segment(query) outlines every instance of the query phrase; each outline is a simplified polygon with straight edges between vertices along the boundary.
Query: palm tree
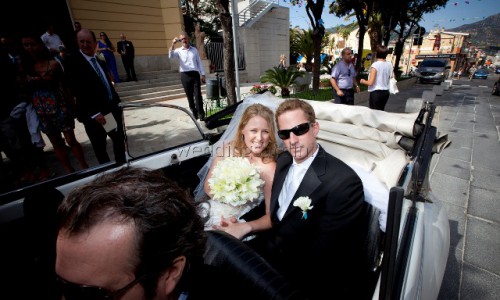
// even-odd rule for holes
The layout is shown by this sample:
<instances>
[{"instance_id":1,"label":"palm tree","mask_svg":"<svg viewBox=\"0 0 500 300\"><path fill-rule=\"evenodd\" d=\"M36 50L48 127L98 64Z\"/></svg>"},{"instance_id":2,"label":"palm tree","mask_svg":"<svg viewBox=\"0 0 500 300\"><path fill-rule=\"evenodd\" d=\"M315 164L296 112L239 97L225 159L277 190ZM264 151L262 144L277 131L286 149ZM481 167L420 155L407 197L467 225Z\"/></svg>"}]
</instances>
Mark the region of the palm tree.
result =
<instances>
[{"instance_id":1,"label":"palm tree","mask_svg":"<svg viewBox=\"0 0 500 300\"><path fill-rule=\"evenodd\" d=\"M312 29L307 29L309 30L304 30L300 31L297 35L297 52L301 55L303 55L306 59L306 64L305 62L306 67L310 67L314 52L313 38L312 37L313 33Z\"/></svg>"},{"instance_id":2,"label":"palm tree","mask_svg":"<svg viewBox=\"0 0 500 300\"><path fill-rule=\"evenodd\" d=\"M313 34L313 30L311 29L306 30L296 29L290 29L290 47L292 52L296 52L297 54L302 55L307 59L305 65L309 72L312 67L312 60L314 55ZM321 53L323 48L327 48L330 41L331 32L326 32L323 37L320 47Z\"/></svg>"},{"instance_id":3,"label":"palm tree","mask_svg":"<svg viewBox=\"0 0 500 300\"><path fill-rule=\"evenodd\" d=\"M303 74L297 71L295 67L290 66L286 69L275 67L272 69L266 70L260 78L262 83L269 83L279 87L281 90L281 97L290 97L290 92L289 87L295 82L297 78L303 76Z\"/></svg>"}]
</instances>

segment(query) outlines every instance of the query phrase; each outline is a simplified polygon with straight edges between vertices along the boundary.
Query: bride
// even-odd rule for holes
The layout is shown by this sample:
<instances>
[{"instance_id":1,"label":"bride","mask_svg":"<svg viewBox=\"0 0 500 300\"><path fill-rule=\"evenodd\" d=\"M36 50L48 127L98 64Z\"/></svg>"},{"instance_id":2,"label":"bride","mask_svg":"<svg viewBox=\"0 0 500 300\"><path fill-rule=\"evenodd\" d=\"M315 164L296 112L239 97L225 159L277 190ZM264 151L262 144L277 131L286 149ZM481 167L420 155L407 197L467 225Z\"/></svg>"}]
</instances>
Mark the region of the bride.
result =
<instances>
[{"instance_id":1,"label":"bride","mask_svg":"<svg viewBox=\"0 0 500 300\"><path fill-rule=\"evenodd\" d=\"M232 120L240 120L236 130L232 135L231 123L226 132L231 135L231 139L221 137L221 141L214 145L215 154L206 164L210 166L204 177L205 167L199 172L202 176L203 191L209 198L213 198L209 182L213 175L213 171L218 162L230 157L243 157L258 168L260 176L264 183L259 198L238 208L235 214L229 215L222 215L224 210L220 208L222 204L213 199L209 200L209 219L206 224L205 229L222 229L240 240L249 234L271 228L271 223L269 209L271 190L276 164L275 158L278 153L278 149L273 111L266 105L255 103L246 107L241 116L237 116L238 112L243 107L239 107ZM247 222L238 218L260 203L264 200L266 214L257 220ZM204 200L200 185L195 192L196 200Z\"/></svg>"}]
</instances>

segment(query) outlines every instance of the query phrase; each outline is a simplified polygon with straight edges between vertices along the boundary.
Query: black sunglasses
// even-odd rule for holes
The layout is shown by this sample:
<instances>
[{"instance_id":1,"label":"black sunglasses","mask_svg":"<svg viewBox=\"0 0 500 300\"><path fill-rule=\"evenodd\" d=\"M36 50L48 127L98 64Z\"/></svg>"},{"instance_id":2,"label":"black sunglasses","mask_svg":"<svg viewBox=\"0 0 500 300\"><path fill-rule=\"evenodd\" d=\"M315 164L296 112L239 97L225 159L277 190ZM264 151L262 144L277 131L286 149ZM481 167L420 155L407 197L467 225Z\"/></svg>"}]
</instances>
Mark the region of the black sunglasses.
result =
<instances>
[{"instance_id":1,"label":"black sunglasses","mask_svg":"<svg viewBox=\"0 0 500 300\"><path fill-rule=\"evenodd\" d=\"M290 129L283 130L279 130L278 132L278 136L283 140L289 139L290 137L290 133L293 132L296 136L300 136L308 132L310 128L310 124L308 121L307 123L303 123L296 126Z\"/></svg>"},{"instance_id":2,"label":"black sunglasses","mask_svg":"<svg viewBox=\"0 0 500 300\"><path fill-rule=\"evenodd\" d=\"M130 289L146 277L146 274L137 278L122 288L112 292L104 288L94 286L80 285L67 281L58 276L56 276L62 292L64 296L65 300L100 300L117 299L126 293Z\"/></svg>"}]
</instances>

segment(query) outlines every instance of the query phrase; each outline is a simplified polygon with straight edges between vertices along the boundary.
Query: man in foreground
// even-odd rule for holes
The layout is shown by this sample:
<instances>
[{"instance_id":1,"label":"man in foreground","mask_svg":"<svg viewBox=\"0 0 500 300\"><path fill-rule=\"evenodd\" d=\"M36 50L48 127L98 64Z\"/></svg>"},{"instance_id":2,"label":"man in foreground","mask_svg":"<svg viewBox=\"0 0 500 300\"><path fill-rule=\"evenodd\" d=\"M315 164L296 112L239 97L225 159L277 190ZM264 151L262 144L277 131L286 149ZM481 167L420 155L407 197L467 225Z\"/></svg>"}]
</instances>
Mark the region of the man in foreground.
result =
<instances>
[{"instance_id":1,"label":"man in foreground","mask_svg":"<svg viewBox=\"0 0 500 300\"><path fill-rule=\"evenodd\" d=\"M203 299L209 288L204 284L211 282L211 276L200 272L203 262L206 240L203 223L191 198L172 181L161 175L160 171L132 168L125 168L116 172L103 175L94 181L71 192L58 208L58 215L60 221L56 249L56 274L65 299L69 300L74 299Z\"/></svg>"}]
</instances>

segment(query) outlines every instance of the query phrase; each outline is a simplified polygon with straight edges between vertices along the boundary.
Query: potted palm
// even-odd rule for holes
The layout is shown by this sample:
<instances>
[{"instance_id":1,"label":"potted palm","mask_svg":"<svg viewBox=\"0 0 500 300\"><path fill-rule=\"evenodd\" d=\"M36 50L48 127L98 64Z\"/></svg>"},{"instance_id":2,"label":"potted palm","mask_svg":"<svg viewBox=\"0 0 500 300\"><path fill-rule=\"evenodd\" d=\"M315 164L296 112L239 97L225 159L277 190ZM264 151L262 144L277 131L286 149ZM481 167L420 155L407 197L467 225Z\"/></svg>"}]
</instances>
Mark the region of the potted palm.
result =
<instances>
[{"instance_id":1,"label":"potted palm","mask_svg":"<svg viewBox=\"0 0 500 300\"><path fill-rule=\"evenodd\" d=\"M283 68L273 67L273 68L265 71L263 75L261 75L260 79L262 83L270 83L280 88L282 97L290 97L290 92L289 87L295 83L296 79L303 76L303 74L299 72L293 67Z\"/></svg>"}]
</instances>

